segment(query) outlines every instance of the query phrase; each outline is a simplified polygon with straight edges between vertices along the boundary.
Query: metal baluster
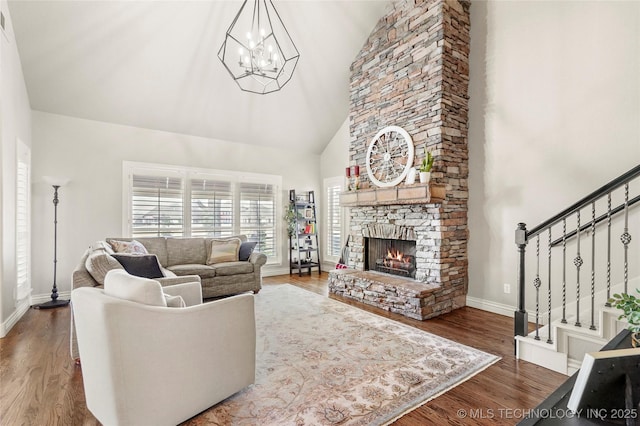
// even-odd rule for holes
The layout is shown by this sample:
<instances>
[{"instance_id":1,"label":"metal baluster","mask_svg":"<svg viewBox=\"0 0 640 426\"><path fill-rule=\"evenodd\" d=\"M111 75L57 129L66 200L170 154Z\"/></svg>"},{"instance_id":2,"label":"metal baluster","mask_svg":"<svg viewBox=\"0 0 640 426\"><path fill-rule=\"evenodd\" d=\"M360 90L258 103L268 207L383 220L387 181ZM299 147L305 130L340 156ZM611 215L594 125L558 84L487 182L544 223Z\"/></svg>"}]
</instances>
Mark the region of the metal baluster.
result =
<instances>
[{"instance_id":1,"label":"metal baluster","mask_svg":"<svg viewBox=\"0 0 640 426\"><path fill-rule=\"evenodd\" d=\"M539 289L541 285L541 281L539 275L539 271L540 259L539 254L540 240L539 233L536 240L536 257L537 261L536 272L536 276L534 280L534 286L536 290L536 305L535 328L535 335L534 340L540 340L539 333Z\"/></svg>"},{"instance_id":2,"label":"metal baluster","mask_svg":"<svg viewBox=\"0 0 640 426\"><path fill-rule=\"evenodd\" d=\"M624 293L628 295L628 246L631 241L631 236L628 231L628 210L629 188L629 183L625 183L625 199L624 216L625 220L624 225L624 232L621 236L621 241L624 246Z\"/></svg>"},{"instance_id":3,"label":"metal baluster","mask_svg":"<svg viewBox=\"0 0 640 426\"><path fill-rule=\"evenodd\" d=\"M576 318L575 327L581 327L580 318L580 269L583 263L580 253L580 209L577 212L577 226L576 230L577 242L577 254L574 260L574 264L577 269L576 292Z\"/></svg>"},{"instance_id":4,"label":"metal baluster","mask_svg":"<svg viewBox=\"0 0 640 426\"><path fill-rule=\"evenodd\" d=\"M589 329L592 330L596 330L595 323L595 263L595 224L596 226L595 217L595 200L592 204L592 208L591 237L591 259L592 263L591 268L591 321Z\"/></svg>"},{"instance_id":5,"label":"metal baluster","mask_svg":"<svg viewBox=\"0 0 640 426\"><path fill-rule=\"evenodd\" d=\"M551 248L552 248L551 244L552 240L551 233L551 226L548 232L548 338L546 343L551 344L554 342L551 338L551 295L552 297L551 290Z\"/></svg>"},{"instance_id":6,"label":"metal baluster","mask_svg":"<svg viewBox=\"0 0 640 426\"><path fill-rule=\"evenodd\" d=\"M563 234L562 241L563 245L562 266L562 316L561 323L565 324L567 323L566 316L566 217L563 221Z\"/></svg>"},{"instance_id":7,"label":"metal baluster","mask_svg":"<svg viewBox=\"0 0 640 426\"><path fill-rule=\"evenodd\" d=\"M611 307L611 304L609 303L611 286L611 192L609 192L607 199L607 301L604 306Z\"/></svg>"}]
</instances>

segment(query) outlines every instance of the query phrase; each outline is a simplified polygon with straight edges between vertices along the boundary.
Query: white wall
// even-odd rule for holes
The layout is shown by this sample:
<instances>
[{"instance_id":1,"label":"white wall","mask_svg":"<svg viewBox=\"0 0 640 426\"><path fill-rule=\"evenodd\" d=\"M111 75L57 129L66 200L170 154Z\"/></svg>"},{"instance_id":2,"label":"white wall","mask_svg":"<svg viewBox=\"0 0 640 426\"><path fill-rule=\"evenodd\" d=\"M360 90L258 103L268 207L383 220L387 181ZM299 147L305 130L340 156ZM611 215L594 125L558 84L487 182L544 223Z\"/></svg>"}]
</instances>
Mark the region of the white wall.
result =
<instances>
[{"instance_id":1,"label":"white wall","mask_svg":"<svg viewBox=\"0 0 640 426\"><path fill-rule=\"evenodd\" d=\"M640 162L640 2L605 2L473 1L471 9L470 108L469 153L470 162L469 193L469 296L511 306L516 306L516 248L514 242L514 231L518 222L525 222L530 229ZM512 294L503 294L503 283L511 283Z\"/></svg>"},{"instance_id":2,"label":"white wall","mask_svg":"<svg viewBox=\"0 0 640 426\"><path fill-rule=\"evenodd\" d=\"M345 169L349 163L349 147L351 138L349 127L349 119L348 116L320 155L320 185L327 178L331 178L339 176L345 177ZM343 230L349 229L349 215L343 211ZM327 246L326 233L321 232L321 244L324 252ZM325 225L325 211L321 210L321 224ZM322 195L322 206L326 206L326 195L323 190ZM327 262L326 267L335 266L335 262ZM346 231L343 235L343 239L346 238Z\"/></svg>"},{"instance_id":3,"label":"white wall","mask_svg":"<svg viewBox=\"0 0 640 426\"><path fill-rule=\"evenodd\" d=\"M321 179L345 175L345 169L349 161L349 145L351 138L349 128L349 118L347 118L336 132L332 139L325 148L320 157L320 175Z\"/></svg>"},{"instance_id":4,"label":"white wall","mask_svg":"<svg viewBox=\"0 0 640 426\"><path fill-rule=\"evenodd\" d=\"M299 153L269 148L80 119L33 111L33 227L32 232L34 291L35 296L49 292L52 274L53 244L53 220L52 189L42 181L41 175L68 176L72 182L59 190L58 221L58 286L60 292L69 292L71 287L71 274L82 254L89 244L104 237L122 235L122 161L133 161L225 170L245 171L283 176L283 206L287 201L287 189L318 191L319 157L307 153L301 158ZM283 251L286 266L286 234L283 227Z\"/></svg>"},{"instance_id":5,"label":"white wall","mask_svg":"<svg viewBox=\"0 0 640 426\"><path fill-rule=\"evenodd\" d=\"M0 34L0 167L2 176L0 188L0 337L4 335L17 319L17 309L15 297L16 279L16 266L15 262L16 242L16 139L20 138L26 145L31 146L31 111L20 60L15 42L11 20L7 3L3 0L0 4L0 9L5 16L6 31Z\"/></svg>"}]
</instances>

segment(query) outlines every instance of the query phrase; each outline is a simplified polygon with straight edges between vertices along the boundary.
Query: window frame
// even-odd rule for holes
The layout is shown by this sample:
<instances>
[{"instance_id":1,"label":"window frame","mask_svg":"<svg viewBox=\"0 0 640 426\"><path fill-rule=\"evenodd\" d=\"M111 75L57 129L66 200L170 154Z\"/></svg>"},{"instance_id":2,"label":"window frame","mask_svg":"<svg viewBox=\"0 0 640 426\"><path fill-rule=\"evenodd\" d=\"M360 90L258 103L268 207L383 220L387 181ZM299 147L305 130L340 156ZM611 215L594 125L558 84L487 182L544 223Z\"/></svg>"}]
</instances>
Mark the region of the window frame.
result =
<instances>
[{"instance_id":1,"label":"window frame","mask_svg":"<svg viewBox=\"0 0 640 426\"><path fill-rule=\"evenodd\" d=\"M323 212L324 216L323 225L324 223L324 230L323 234L324 240L324 260L337 263L340 257L340 253L344 244L346 227L345 214L345 209L339 205L339 199L338 201L338 206L332 205L332 200L329 199L327 191L331 187L339 187L338 192L344 191L344 179L342 176L326 178L323 181L323 197L325 200ZM330 242L333 232L333 228L330 224L332 209L339 209L340 231L339 229L340 241L339 253L335 256L329 252L330 248Z\"/></svg>"},{"instance_id":2,"label":"window frame","mask_svg":"<svg viewBox=\"0 0 640 426\"><path fill-rule=\"evenodd\" d=\"M15 242L16 284L14 298L16 304L30 296L32 288L31 287L31 203L31 148L19 139L16 139L16 197L15 202L16 211ZM26 182L24 184L25 195L24 206L20 206L21 198L20 200L21 163L25 165L26 171L24 178ZM24 207L24 220L26 229L22 233L19 224L21 212ZM21 244L24 244L23 250L25 254L24 267L20 265ZM24 273L24 280L20 277Z\"/></svg>"},{"instance_id":3,"label":"window frame","mask_svg":"<svg viewBox=\"0 0 640 426\"><path fill-rule=\"evenodd\" d=\"M123 197L122 204L123 208L122 215L122 232L124 237L131 237L133 232L131 213L132 205L132 178L134 174L143 175L181 177L183 184L183 237L190 237L192 233L192 194L191 181L199 179L217 180L231 182L231 190L233 202L232 233L236 235L240 234L240 193L239 189L241 183L252 183L272 185L273 189L274 209L274 231L275 235L274 248L275 255L267 255L267 265L282 264L282 221L277 219L282 216L282 176L276 175L190 167L138 162L123 161L122 190Z\"/></svg>"}]
</instances>

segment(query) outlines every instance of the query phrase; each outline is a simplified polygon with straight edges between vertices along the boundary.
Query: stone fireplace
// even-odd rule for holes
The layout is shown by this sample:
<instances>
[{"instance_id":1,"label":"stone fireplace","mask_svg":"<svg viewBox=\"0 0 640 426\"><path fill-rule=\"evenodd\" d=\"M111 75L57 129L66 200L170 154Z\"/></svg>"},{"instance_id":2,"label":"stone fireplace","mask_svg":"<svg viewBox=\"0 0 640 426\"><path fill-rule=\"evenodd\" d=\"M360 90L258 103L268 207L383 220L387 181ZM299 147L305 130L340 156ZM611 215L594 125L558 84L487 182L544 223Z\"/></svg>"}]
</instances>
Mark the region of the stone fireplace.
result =
<instances>
[{"instance_id":1,"label":"stone fireplace","mask_svg":"<svg viewBox=\"0 0 640 426\"><path fill-rule=\"evenodd\" d=\"M350 227L350 246L349 269L331 271L329 281L330 292L421 320L464 306L467 287L467 244L468 154L467 147L469 20L469 2L458 0L403 0L392 4L386 15L382 17L352 64L350 91L350 165L358 165L364 170L367 149L372 137L383 127L391 125L400 126L410 134L415 148L414 167L420 163L427 148L435 157L430 184L399 184L394 187L375 188L366 174L361 174L360 190L342 193L341 205L349 207ZM379 261L384 265L385 260L369 252L372 239L397 240L416 244L409 249L412 265L395 262L386 262L394 269L408 269L410 273L388 274L389 270L372 267Z\"/></svg>"}]
</instances>

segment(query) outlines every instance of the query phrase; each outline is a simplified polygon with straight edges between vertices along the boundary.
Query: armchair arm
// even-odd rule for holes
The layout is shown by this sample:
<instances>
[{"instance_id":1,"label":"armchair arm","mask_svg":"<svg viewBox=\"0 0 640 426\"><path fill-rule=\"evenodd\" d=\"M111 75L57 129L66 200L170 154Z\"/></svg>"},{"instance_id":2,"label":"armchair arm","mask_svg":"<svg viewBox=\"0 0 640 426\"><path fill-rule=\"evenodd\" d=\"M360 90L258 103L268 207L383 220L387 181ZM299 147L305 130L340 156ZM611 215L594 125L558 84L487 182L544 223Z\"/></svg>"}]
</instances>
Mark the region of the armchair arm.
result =
<instances>
[{"instance_id":1,"label":"armchair arm","mask_svg":"<svg viewBox=\"0 0 640 426\"><path fill-rule=\"evenodd\" d=\"M194 281L194 282L183 283L174 285L164 286L162 290L166 294L173 296L181 296L183 299L187 307L202 304L202 288L199 282Z\"/></svg>"}]
</instances>

